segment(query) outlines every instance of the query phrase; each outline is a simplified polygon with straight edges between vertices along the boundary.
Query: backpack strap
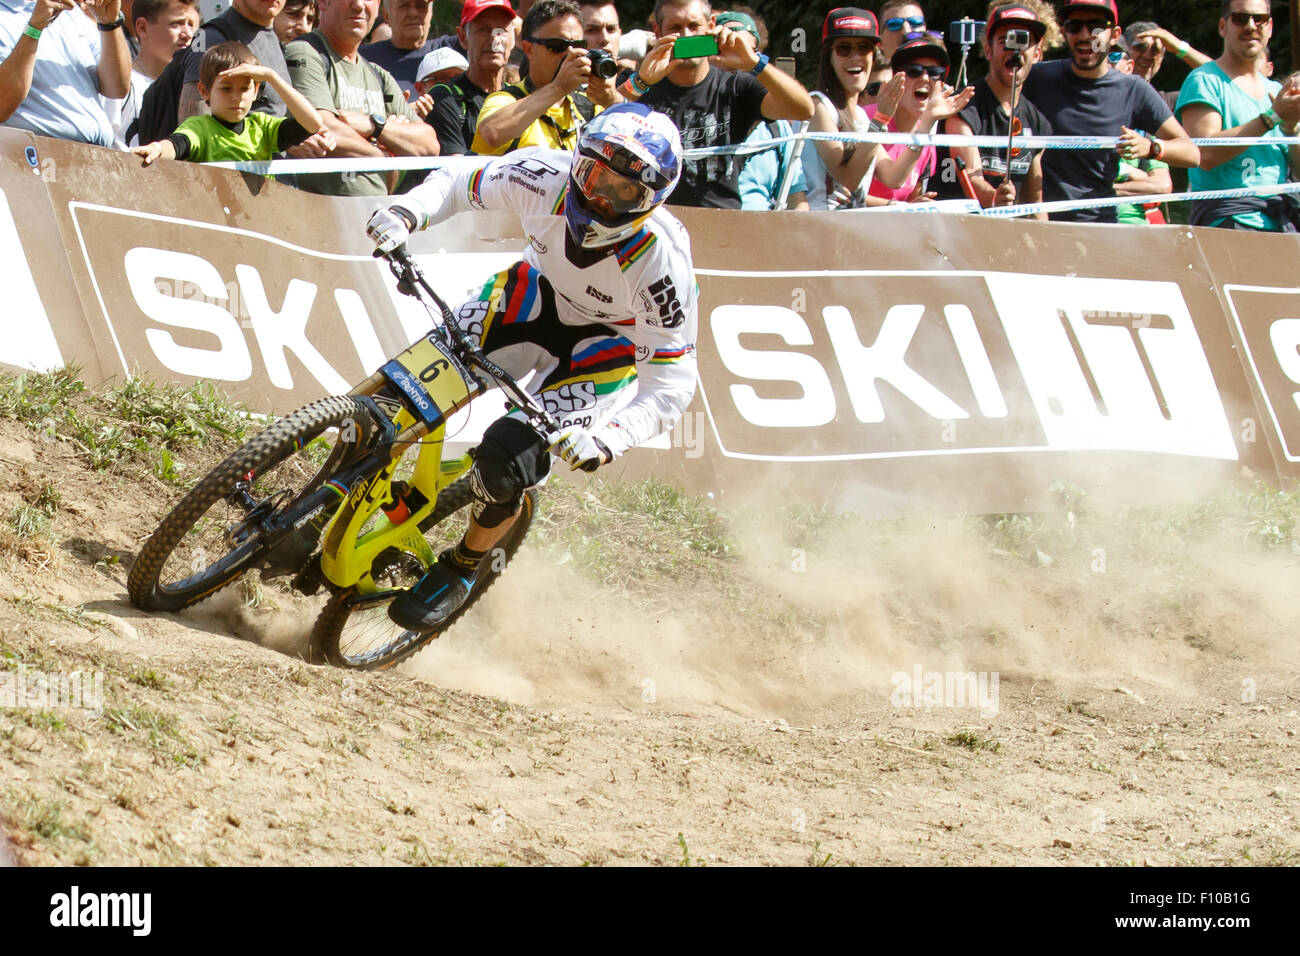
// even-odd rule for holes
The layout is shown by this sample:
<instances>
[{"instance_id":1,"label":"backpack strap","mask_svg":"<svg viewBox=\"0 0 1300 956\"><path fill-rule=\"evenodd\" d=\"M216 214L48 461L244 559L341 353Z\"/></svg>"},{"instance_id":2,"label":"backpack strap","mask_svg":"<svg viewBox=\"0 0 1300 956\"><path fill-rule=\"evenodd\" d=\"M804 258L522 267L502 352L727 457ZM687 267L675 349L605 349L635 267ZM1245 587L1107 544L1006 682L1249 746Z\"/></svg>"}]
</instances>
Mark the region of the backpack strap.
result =
<instances>
[{"instance_id":1,"label":"backpack strap","mask_svg":"<svg viewBox=\"0 0 1300 956\"><path fill-rule=\"evenodd\" d=\"M334 71L333 60L323 38L315 30L299 37L315 49L320 57L326 78L327 84L331 81ZM384 100L386 108L391 105L392 97L387 92L380 69L373 63L358 54L358 58L367 65L376 81L381 96Z\"/></svg>"}]
</instances>

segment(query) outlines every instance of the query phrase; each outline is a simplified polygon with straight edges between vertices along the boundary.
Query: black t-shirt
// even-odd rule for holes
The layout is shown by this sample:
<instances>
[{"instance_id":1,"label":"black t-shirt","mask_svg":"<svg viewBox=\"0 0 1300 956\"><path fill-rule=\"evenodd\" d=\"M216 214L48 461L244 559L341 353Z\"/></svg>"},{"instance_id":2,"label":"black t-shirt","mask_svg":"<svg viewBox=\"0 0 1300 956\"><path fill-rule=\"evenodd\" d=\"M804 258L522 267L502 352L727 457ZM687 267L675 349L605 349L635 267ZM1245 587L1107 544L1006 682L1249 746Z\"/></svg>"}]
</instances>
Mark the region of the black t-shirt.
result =
<instances>
[{"instance_id":1,"label":"black t-shirt","mask_svg":"<svg viewBox=\"0 0 1300 956\"><path fill-rule=\"evenodd\" d=\"M211 27L211 22L200 29L200 37L190 48L185 61L184 83L195 83L199 80L202 50L232 40L243 42L258 59L261 64L271 68L289 83L290 77L280 41L273 28L264 28L239 14L232 8L214 19L221 21L221 28ZM280 117L287 116L287 107L270 83L263 83L251 109Z\"/></svg>"},{"instance_id":2,"label":"black t-shirt","mask_svg":"<svg viewBox=\"0 0 1300 956\"><path fill-rule=\"evenodd\" d=\"M762 119L761 106L767 91L755 77L747 73L730 73L711 67L704 80L694 86L680 87L667 78L655 84L640 102L671 117L681 132L683 149L741 144ZM738 177L747 157L728 155L687 161L679 184L667 200L671 205L741 209Z\"/></svg>"},{"instance_id":3,"label":"black t-shirt","mask_svg":"<svg viewBox=\"0 0 1300 956\"><path fill-rule=\"evenodd\" d=\"M1153 135L1173 113L1151 84L1139 77L1110 70L1099 79L1079 78L1068 59L1041 63L1033 67L1026 82L1025 93L1049 122L1057 135L1119 137L1121 125ZM1051 201L1115 196L1114 185L1120 162L1114 149L1046 149L1042 163L1044 178L1044 200ZM1114 207L1051 214L1052 219L1086 222L1116 222Z\"/></svg>"},{"instance_id":4,"label":"black t-shirt","mask_svg":"<svg viewBox=\"0 0 1300 956\"><path fill-rule=\"evenodd\" d=\"M469 80L468 73L463 73L449 82L435 86L431 92L433 107L424 120L435 129L440 145L440 155L469 154L476 130L478 114L488 93Z\"/></svg>"},{"instance_id":5,"label":"black t-shirt","mask_svg":"<svg viewBox=\"0 0 1300 956\"><path fill-rule=\"evenodd\" d=\"M971 101L957 116L971 127L972 135L999 136L1004 142L1010 134L1010 120L997 96L991 89L986 78L975 84L975 93ZM1019 93L1014 115L1021 122L1017 135L1052 135L1052 125L1024 94ZM949 150L945 147L938 147L939 176L930 180L940 199L967 198L951 169ZM995 187L1000 185L1006 173L1006 147L978 147L985 179ZM1018 148L1011 162L1011 174L1013 182L1020 184L1028 174L1034 157L1043 150Z\"/></svg>"}]
</instances>

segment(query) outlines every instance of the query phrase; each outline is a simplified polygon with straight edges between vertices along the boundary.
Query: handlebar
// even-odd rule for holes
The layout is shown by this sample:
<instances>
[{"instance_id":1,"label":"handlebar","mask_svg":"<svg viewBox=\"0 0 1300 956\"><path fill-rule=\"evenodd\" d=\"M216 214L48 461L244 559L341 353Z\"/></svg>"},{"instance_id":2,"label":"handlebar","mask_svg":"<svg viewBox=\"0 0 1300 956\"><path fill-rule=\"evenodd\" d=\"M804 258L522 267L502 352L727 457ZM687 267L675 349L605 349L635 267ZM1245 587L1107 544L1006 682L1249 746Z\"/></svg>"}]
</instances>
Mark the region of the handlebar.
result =
<instances>
[{"instance_id":1,"label":"handlebar","mask_svg":"<svg viewBox=\"0 0 1300 956\"><path fill-rule=\"evenodd\" d=\"M397 280L399 291L420 300L435 319L435 325L446 333L457 356L468 366L493 380L526 415L530 423L549 444L553 444L561 429L560 425L533 396L526 392L511 375L486 356L479 345L460 328L450 308L432 287L404 244L387 252L376 250L373 257L385 259Z\"/></svg>"}]
</instances>

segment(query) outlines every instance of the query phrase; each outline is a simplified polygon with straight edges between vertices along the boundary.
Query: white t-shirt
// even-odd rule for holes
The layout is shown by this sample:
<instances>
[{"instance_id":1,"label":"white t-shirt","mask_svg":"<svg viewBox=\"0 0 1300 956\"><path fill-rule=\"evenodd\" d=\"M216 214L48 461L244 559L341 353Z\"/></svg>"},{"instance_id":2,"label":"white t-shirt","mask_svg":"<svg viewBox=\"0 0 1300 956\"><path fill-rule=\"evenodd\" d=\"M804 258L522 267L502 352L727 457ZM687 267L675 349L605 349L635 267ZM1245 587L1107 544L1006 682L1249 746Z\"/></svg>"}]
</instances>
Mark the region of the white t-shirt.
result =
<instances>
[{"instance_id":1,"label":"white t-shirt","mask_svg":"<svg viewBox=\"0 0 1300 956\"><path fill-rule=\"evenodd\" d=\"M130 88L126 97L121 100L108 99L101 96L101 100L112 124L114 133L114 147L123 150L139 145L138 135L133 135L129 143L125 138L125 133L134 120L138 117L144 93L153 81L133 63L130 79Z\"/></svg>"}]
</instances>

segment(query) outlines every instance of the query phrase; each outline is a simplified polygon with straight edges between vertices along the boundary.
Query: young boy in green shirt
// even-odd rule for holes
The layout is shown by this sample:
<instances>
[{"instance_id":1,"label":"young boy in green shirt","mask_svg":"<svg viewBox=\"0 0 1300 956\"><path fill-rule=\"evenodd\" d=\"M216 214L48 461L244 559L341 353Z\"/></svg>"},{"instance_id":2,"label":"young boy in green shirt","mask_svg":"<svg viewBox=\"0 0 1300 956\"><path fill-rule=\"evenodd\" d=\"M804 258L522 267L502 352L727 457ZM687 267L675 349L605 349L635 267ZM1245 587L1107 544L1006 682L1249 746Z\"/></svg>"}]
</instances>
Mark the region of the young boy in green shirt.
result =
<instances>
[{"instance_id":1,"label":"young boy in green shirt","mask_svg":"<svg viewBox=\"0 0 1300 956\"><path fill-rule=\"evenodd\" d=\"M148 166L159 158L185 160L196 162L266 160L320 132L327 138L329 150L334 148L333 137L328 132L320 116L310 103L274 70L261 64L244 43L233 41L214 46L205 52L200 63L199 90L212 114L188 117L169 138L133 148L132 152L142 157L142 165ZM250 110L260 82L269 82L287 105L290 116L281 118Z\"/></svg>"}]
</instances>

